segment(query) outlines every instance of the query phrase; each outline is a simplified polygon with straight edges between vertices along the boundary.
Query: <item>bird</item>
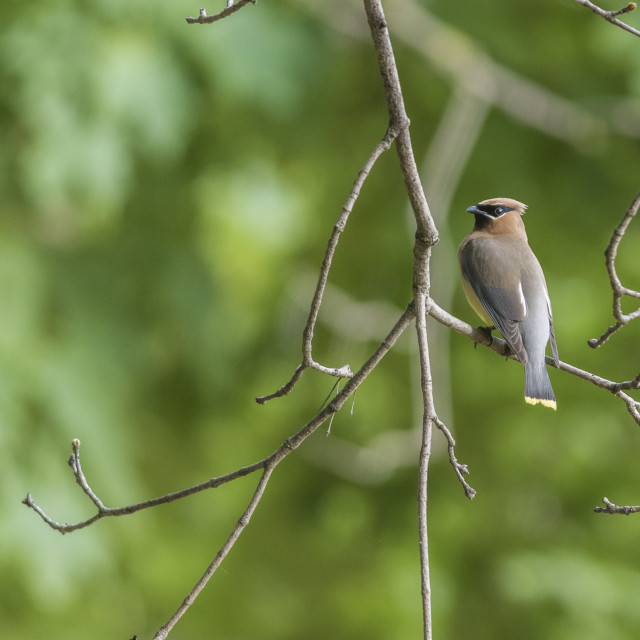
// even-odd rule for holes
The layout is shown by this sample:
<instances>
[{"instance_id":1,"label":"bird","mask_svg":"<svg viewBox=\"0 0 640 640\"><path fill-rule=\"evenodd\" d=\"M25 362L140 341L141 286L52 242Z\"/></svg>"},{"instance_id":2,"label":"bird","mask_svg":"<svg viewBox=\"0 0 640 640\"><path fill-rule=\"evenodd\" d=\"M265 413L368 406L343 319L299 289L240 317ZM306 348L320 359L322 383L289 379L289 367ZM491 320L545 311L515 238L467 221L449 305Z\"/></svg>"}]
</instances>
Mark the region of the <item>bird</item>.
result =
<instances>
[{"instance_id":1,"label":"bird","mask_svg":"<svg viewBox=\"0 0 640 640\"><path fill-rule=\"evenodd\" d=\"M458 261L461 273L464 293L471 307L487 325L489 330L498 329L512 351L524 366L524 395L527 403L542 405L556 410L557 404L546 366L545 358L547 343L550 343L555 366L560 367L553 325L552 310L544 274L539 262L529 245L523 219L527 205L510 198L491 198L465 209L476 217L473 229L462 241L458 250Z\"/></svg>"}]
</instances>

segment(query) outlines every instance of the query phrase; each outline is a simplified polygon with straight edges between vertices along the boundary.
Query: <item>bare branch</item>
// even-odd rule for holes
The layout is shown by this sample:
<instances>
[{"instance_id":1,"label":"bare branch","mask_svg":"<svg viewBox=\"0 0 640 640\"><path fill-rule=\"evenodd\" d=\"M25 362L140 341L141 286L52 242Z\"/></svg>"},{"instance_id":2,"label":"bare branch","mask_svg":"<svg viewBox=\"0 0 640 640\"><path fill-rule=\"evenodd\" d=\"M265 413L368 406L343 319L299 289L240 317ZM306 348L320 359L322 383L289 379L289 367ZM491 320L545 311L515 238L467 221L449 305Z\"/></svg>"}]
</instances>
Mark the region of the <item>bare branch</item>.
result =
<instances>
[{"instance_id":1,"label":"bare branch","mask_svg":"<svg viewBox=\"0 0 640 640\"><path fill-rule=\"evenodd\" d=\"M616 391L615 395L623 400L629 413L633 418L638 425L640 425L640 402L639 402L632 398L627 394L620 391Z\"/></svg>"},{"instance_id":2,"label":"bare branch","mask_svg":"<svg viewBox=\"0 0 640 640\"><path fill-rule=\"evenodd\" d=\"M453 316L438 306L434 301L430 299L427 313L437 321L459 333L468 337L476 343L486 346L505 358L516 359L503 339L491 336L481 329L476 328ZM587 381L608 391L623 400L630 414L638 425L640 425L640 404L623 391L640 389L640 374L632 380L623 382L615 382L561 361L558 368L560 370ZM554 360L547 355L546 361L548 365L555 366Z\"/></svg>"},{"instance_id":3,"label":"bare branch","mask_svg":"<svg viewBox=\"0 0 640 640\"><path fill-rule=\"evenodd\" d=\"M29 492L22 503L37 512L49 526L63 534L68 533L84 528L105 517L114 517L132 514L142 510L163 504L167 504L205 490L217 487L230 481L250 474L257 470L265 467L269 459L268 458L225 475L216 477L194 486L143 502L117 508L106 507L91 488L87 481L81 468L79 455L80 443L79 439L73 439L72 444L73 452L69 460L69 464L73 469L76 481L98 509L97 513L89 519L72 524L59 523L48 516L33 500Z\"/></svg>"},{"instance_id":4,"label":"bare branch","mask_svg":"<svg viewBox=\"0 0 640 640\"><path fill-rule=\"evenodd\" d=\"M154 636L154 640L164 640L175 625L193 603L225 558L249 522L264 493L269 479L278 462L276 461L265 467L259 483L246 509L228 538L217 554L215 558L203 575L169 620Z\"/></svg>"},{"instance_id":5,"label":"bare branch","mask_svg":"<svg viewBox=\"0 0 640 640\"><path fill-rule=\"evenodd\" d=\"M185 18L188 24L209 24L227 17L240 9L248 3L257 4L257 0L238 0L235 4L233 0L227 0L226 8L217 14L209 16L204 8L200 9L199 18L189 17Z\"/></svg>"},{"instance_id":6,"label":"bare branch","mask_svg":"<svg viewBox=\"0 0 640 640\"><path fill-rule=\"evenodd\" d=\"M409 124L388 29L380 0L365 0L364 5L383 83L390 120L390 128L398 128L396 148L405 185L416 223L412 284L416 317L416 329L420 360L421 384L423 403L422 428L422 442L419 460L418 509L424 640L432 640L431 593L427 517L427 490L428 468L431 452L433 423L436 419L426 323L426 307L430 289L430 266L431 248L438 242L438 234L422 186L412 147Z\"/></svg>"},{"instance_id":7,"label":"bare branch","mask_svg":"<svg viewBox=\"0 0 640 640\"><path fill-rule=\"evenodd\" d=\"M640 299L640 292L623 286L617 272L615 264L620 243L626 232L630 223L635 217L640 207L640 191L638 193L615 229L605 252L606 264L613 295L613 315L617 322L611 326L597 339L588 340L589 347L598 348L612 335L628 323L640 316L640 307L628 314L623 314L621 303L623 296L627 296Z\"/></svg>"},{"instance_id":8,"label":"bare branch","mask_svg":"<svg viewBox=\"0 0 640 640\"><path fill-rule=\"evenodd\" d=\"M436 416L435 423L438 428L444 435L448 443L449 460L462 486L468 499L473 499L477 492L468 484L463 476L469 473L467 465L458 462L456 458L454 448L456 443L451 433L444 423Z\"/></svg>"},{"instance_id":9,"label":"bare branch","mask_svg":"<svg viewBox=\"0 0 640 640\"><path fill-rule=\"evenodd\" d=\"M596 5L589 0L575 0L573 1L588 8L611 23L625 30L634 35L640 37L640 31L621 21L616 16L636 10L636 2L630 2L624 7L620 9L612 11L607 11Z\"/></svg>"},{"instance_id":10,"label":"bare branch","mask_svg":"<svg viewBox=\"0 0 640 640\"><path fill-rule=\"evenodd\" d=\"M381 140L376 146L363 166L356 179L338 218L333 228L323 259L307 322L303 331L302 362L296 369L291 379L279 389L269 395L257 397L256 402L263 405L269 400L289 394L303 374L305 369L312 368L327 374L341 378L351 378L353 374L348 364L340 368L330 368L322 366L314 361L312 353L312 345L316 325L334 255L341 235L345 228L350 215L360 194L363 185L379 157L389 149L397 134L397 129L390 126Z\"/></svg>"},{"instance_id":11,"label":"bare branch","mask_svg":"<svg viewBox=\"0 0 640 640\"><path fill-rule=\"evenodd\" d=\"M416 0L388 0L395 37L411 47L446 80L517 121L581 149L589 148L612 128L618 128L616 118L610 115L607 121L575 103L510 69L492 58L481 45L476 44L467 34L435 16ZM307 9L337 30L352 37L368 36L358 23L359 2L341 0L309 0L304 4Z\"/></svg>"},{"instance_id":12,"label":"bare branch","mask_svg":"<svg viewBox=\"0 0 640 640\"><path fill-rule=\"evenodd\" d=\"M274 468L330 417L337 412L393 346L414 317L412 307L409 306L374 353L361 368L345 385L335 398L295 435L287 439L269 458L265 459L264 472L248 507L225 543L218 552L215 559L168 623L160 629L154 640L163 640L177 621L185 612L213 575L231 549L249 521L263 494L269 478Z\"/></svg>"},{"instance_id":13,"label":"bare branch","mask_svg":"<svg viewBox=\"0 0 640 640\"><path fill-rule=\"evenodd\" d=\"M216 487L231 480L247 475L259 469L263 469L263 473L249 504L228 538L216 555L215 559L173 616L158 632L155 637L158 640L166 638L169 632L191 605L228 554L248 523L263 495L271 473L281 461L297 448L320 426L329 418L341 409L343 405L395 344L414 317L413 305L409 305L377 349L327 406L316 414L311 420L294 435L289 438L270 456L254 464L186 489L146 502L115 509L105 507L90 487L81 469L79 455L80 441L76 439L72 442L73 450L71 465L78 483L98 508L98 513L88 520L75 524L60 524L45 514L43 510L33 502L29 493L23 503L34 510L48 525L62 533L67 533L90 525L103 517L127 515L146 508L175 501L203 490Z\"/></svg>"},{"instance_id":14,"label":"bare branch","mask_svg":"<svg viewBox=\"0 0 640 640\"><path fill-rule=\"evenodd\" d=\"M618 514L631 515L629 514L640 512L640 506L618 506L611 502L608 498L604 497L602 501L605 505L605 507L595 507L593 512L599 513Z\"/></svg>"}]
</instances>

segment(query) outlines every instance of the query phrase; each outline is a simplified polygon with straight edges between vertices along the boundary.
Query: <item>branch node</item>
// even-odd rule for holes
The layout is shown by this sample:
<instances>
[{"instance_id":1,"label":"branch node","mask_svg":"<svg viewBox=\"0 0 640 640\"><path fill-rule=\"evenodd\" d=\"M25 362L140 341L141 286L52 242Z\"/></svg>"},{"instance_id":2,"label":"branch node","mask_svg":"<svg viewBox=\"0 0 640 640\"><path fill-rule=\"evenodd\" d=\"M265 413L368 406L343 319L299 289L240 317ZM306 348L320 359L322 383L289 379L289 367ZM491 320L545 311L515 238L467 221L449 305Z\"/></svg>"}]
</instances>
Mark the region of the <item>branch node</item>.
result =
<instances>
[{"instance_id":1,"label":"branch node","mask_svg":"<svg viewBox=\"0 0 640 640\"><path fill-rule=\"evenodd\" d=\"M257 0L238 0L237 3L232 0L227 0L225 9L214 15L208 15L205 8L201 8L199 14L198 18L190 17L185 18L188 24L208 24L224 18L234 13L250 2L255 5L257 4Z\"/></svg>"},{"instance_id":2,"label":"branch node","mask_svg":"<svg viewBox=\"0 0 640 640\"><path fill-rule=\"evenodd\" d=\"M466 497L471 500L475 497L476 492L466 481L463 476L469 474L469 470L467 465L457 461L454 450L455 444L455 440L444 422L437 417L434 417L434 421L437 427L443 434L447 440L448 444L448 451L450 463L452 466L464 490Z\"/></svg>"},{"instance_id":3,"label":"branch node","mask_svg":"<svg viewBox=\"0 0 640 640\"><path fill-rule=\"evenodd\" d=\"M603 513L625 515L631 515L629 514L640 512L640 506L620 506L616 505L610 501L607 497L603 497L602 501L605 506L603 507L595 507L593 512L599 513Z\"/></svg>"}]
</instances>

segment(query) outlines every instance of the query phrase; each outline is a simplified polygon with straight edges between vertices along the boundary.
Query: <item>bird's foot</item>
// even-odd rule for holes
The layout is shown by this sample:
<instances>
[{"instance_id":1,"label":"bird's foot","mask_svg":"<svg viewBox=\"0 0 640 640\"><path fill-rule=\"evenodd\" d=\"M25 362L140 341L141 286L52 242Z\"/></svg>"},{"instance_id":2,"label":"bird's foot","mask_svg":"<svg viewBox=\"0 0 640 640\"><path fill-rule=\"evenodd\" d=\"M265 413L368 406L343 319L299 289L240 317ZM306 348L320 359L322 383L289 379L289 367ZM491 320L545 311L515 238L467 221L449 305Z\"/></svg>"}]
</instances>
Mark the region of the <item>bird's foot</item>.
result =
<instances>
[{"instance_id":1,"label":"bird's foot","mask_svg":"<svg viewBox=\"0 0 640 640\"><path fill-rule=\"evenodd\" d=\"M488 340L487 346L490 346L493 342L492 330L495 328L493 327L478 326L477 330L481 332L485 335L487 342ZM473 347L477 349L478 342L475 342Z\"/></svg>"}]
</instances>

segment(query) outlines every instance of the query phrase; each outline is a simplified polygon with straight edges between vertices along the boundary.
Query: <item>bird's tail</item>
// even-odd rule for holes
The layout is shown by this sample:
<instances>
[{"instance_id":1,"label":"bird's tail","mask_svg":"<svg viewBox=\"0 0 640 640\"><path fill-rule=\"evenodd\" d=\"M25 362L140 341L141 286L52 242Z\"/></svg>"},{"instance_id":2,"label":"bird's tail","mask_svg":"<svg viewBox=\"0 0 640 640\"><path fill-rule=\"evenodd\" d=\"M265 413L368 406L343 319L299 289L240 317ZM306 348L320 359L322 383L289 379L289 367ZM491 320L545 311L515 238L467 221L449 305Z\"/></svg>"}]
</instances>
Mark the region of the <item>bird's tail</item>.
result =
<instances>
[{"instance_id":1,"label":"bird's tail","mask_svg":"<svg viewBox=\"0 0 640 640\"><path fill-rule=\"evenodd\" d=\"M531 357L525 365L525 399L527 403L534 404L541 404L556 410L557 406L555 397L544 360L535 362Z\"/></svg>"}]
</instances>

